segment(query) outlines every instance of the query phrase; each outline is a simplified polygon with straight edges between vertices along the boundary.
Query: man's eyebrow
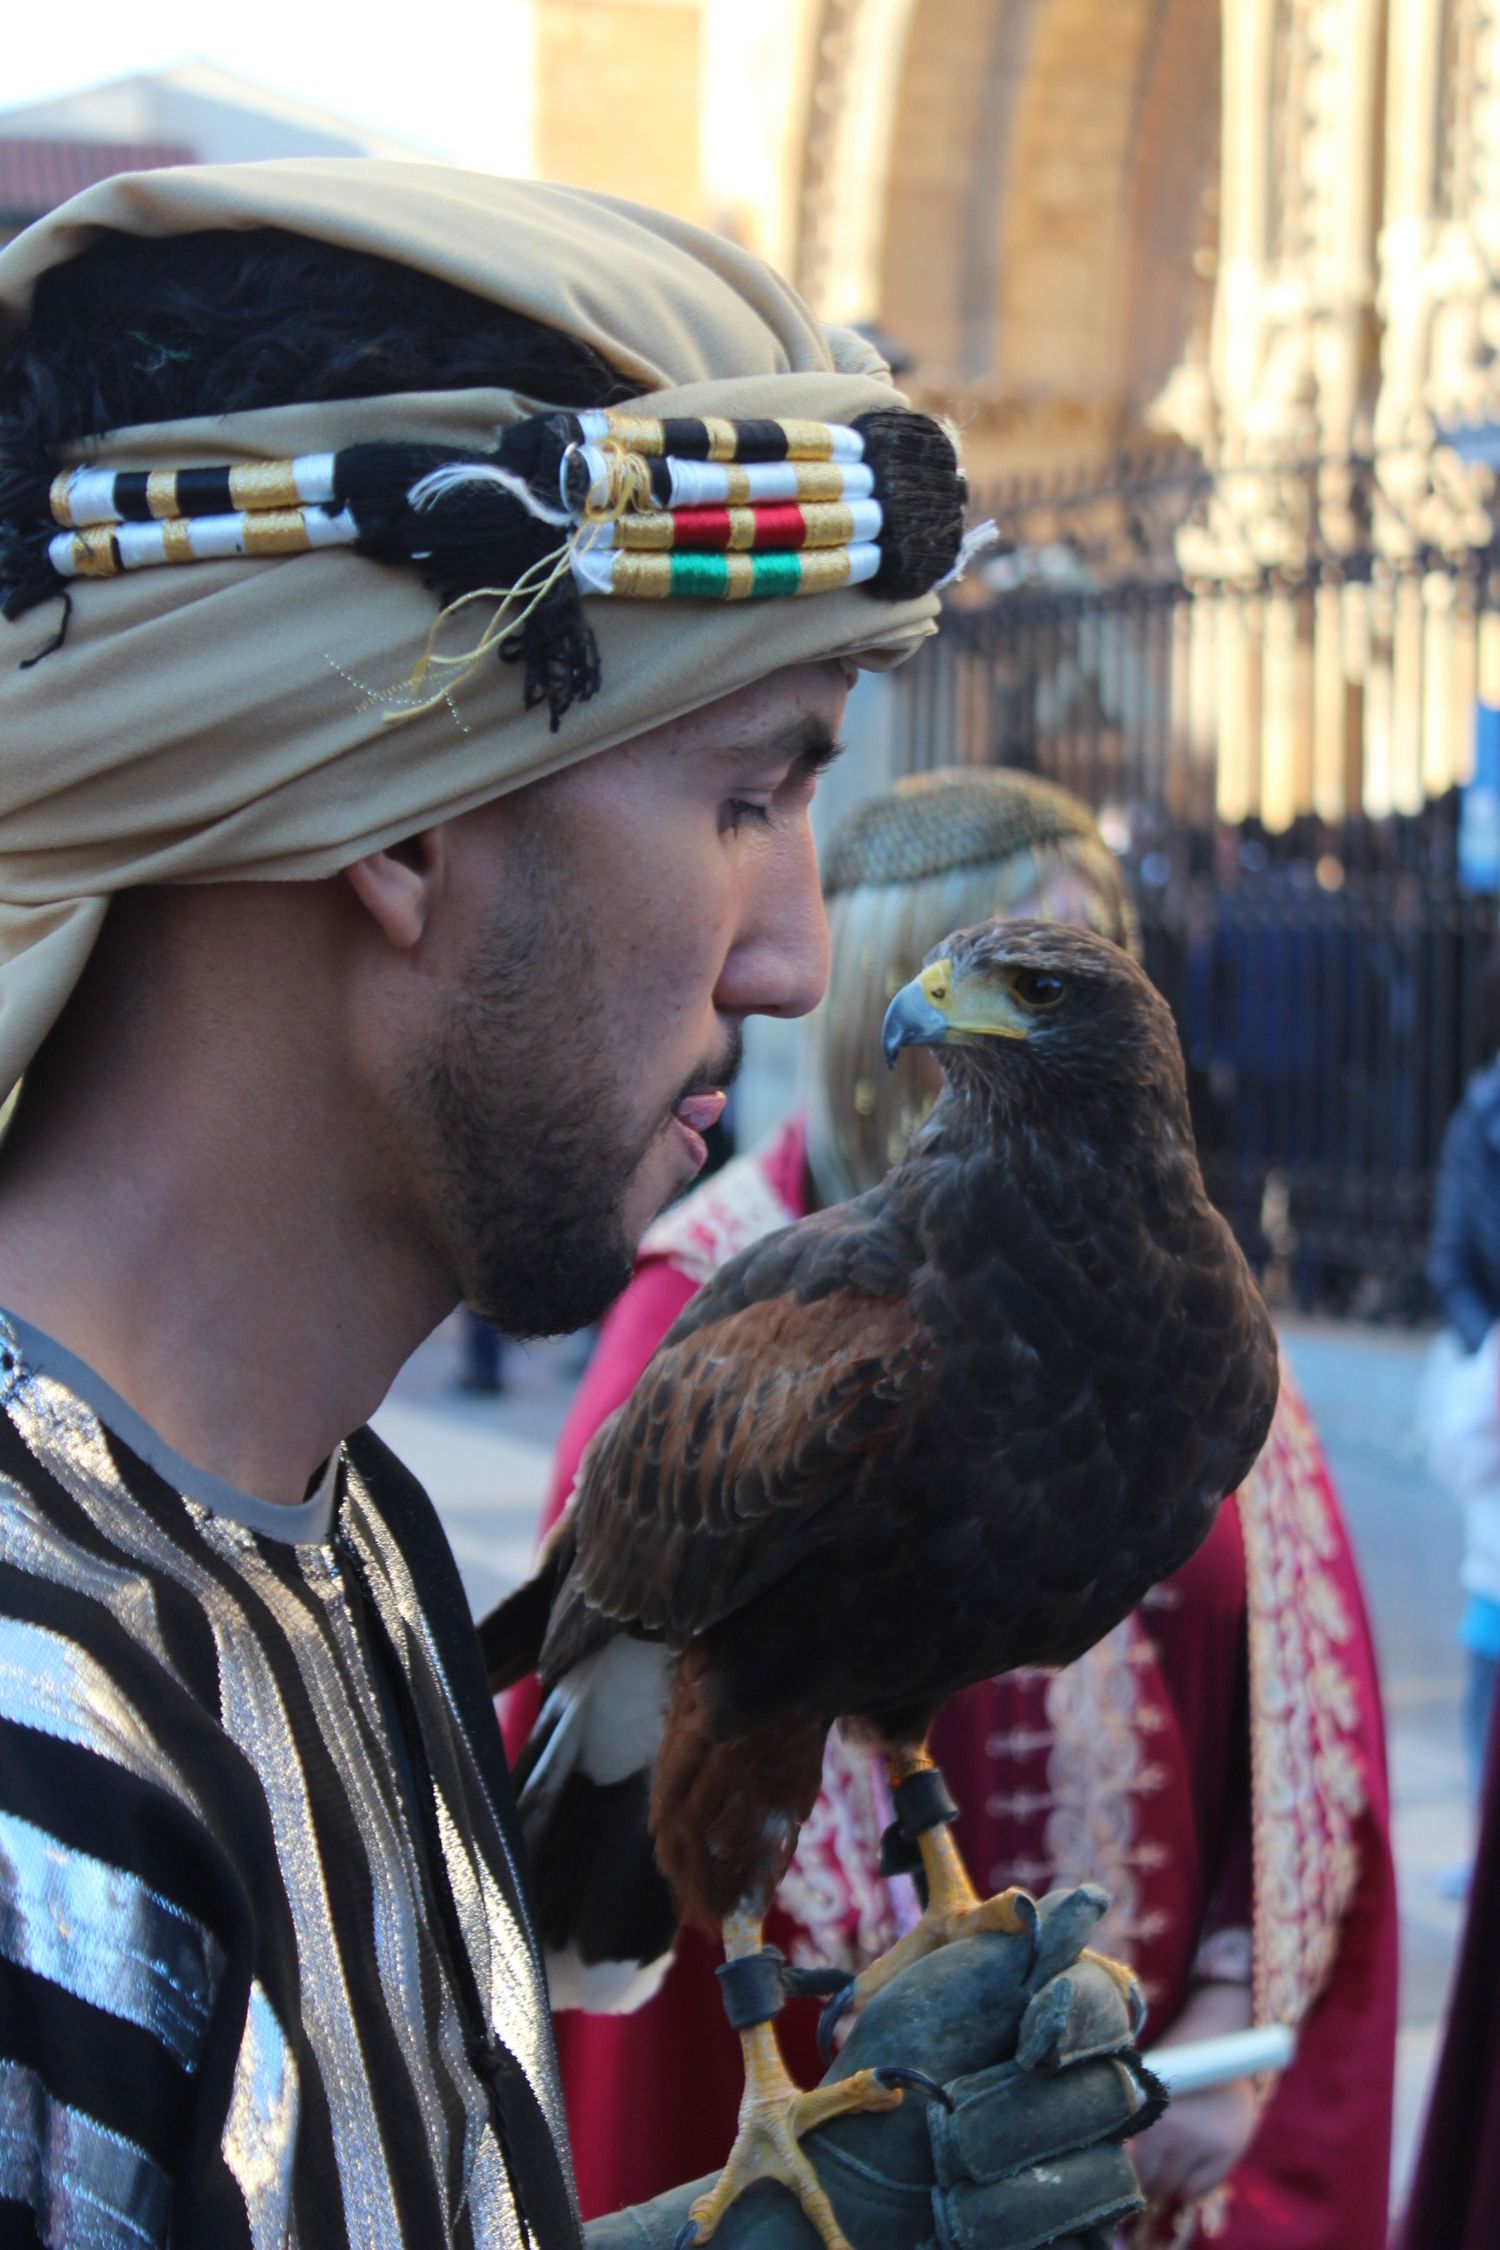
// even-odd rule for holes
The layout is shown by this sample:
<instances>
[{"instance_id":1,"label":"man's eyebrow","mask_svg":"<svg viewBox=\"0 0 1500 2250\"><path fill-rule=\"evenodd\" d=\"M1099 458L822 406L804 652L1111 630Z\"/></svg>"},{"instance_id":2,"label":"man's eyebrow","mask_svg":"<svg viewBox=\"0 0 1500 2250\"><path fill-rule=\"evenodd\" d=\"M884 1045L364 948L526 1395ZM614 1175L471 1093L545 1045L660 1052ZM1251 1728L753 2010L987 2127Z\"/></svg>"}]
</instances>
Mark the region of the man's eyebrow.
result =
<instances>
[{"instance_id":1,"label":"man's eyebrow","mask_svg":"<svg viewBox=\"0 0 1500 2250\"><path fill-rule=\"evenodd\" d=\"M846 739L825 730L821 740L800 753L796 762L801 772L811 776L822 775L847 749Z\"/></svg>"},{"instance_id":2,"label":"man's eyebrow","mask_svg":"<svg viewBox=\"0 0 1500 2250\"><path fill-rule=\"evenodd\" d=\"M821 717L810 717L788 728L767 746L767 758L784 759L799 777L815 776L825 771L844 750L845 742Z\"/></svg>"}]
</instances>

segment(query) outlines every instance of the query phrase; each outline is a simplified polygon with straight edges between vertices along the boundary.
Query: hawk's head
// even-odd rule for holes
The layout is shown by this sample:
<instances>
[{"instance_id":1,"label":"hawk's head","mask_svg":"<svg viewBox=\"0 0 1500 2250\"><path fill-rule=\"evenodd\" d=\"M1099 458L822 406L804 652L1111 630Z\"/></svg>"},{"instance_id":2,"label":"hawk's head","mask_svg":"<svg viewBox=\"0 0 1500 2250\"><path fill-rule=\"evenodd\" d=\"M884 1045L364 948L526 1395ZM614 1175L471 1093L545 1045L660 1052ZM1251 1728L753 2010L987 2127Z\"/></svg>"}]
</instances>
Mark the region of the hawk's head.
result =
<instances>
[{"instance_id":1,"label":"hawk's head","mask_svg":"<svg viewBox=\"0 0 1500 2250\"><path fill-rule=\"evenodd\" d=\"M906 1046L933 1046L951 1084L998 1095L1007 1111L1035 1109L1042 1120L1087 1110L1095 1127L1187 1129L1186 1092L1181 1052L1170 1010L1135 961L1118 946L1086 930L1044 921L988 922L950 935L929 953L920 974L895 994L884 1020L884 1046L888 1063Z\"/></svg>"}]
</instances>

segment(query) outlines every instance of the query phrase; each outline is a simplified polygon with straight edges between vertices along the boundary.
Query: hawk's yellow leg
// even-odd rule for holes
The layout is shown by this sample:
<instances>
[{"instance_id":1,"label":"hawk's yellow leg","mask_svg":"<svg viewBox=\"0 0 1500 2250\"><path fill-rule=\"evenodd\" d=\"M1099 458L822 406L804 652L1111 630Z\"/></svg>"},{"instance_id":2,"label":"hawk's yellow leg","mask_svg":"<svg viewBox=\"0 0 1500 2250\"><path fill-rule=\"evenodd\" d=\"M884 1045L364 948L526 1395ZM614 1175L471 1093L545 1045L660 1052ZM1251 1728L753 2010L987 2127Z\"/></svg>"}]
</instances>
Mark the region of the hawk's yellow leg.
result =
<instances>
[{"instance_id":1,"label":"hawk's yellow leg","mask_svg":"<svg viewBox=\"0 0 1500 2250\"><path fill-rule=\"evenodd\" d=\"M872 2070L853 2073L846 2079L804 2093L794 2084L784 2064L772 2021L740 2032L746 2074L736 2137L726 2164L713 2189L694 2201L690 2214L699 2244L708 2240L731 2205L755 2182L776 2180L794 2194L827 2250L850 2250L829 2200L799 2143L802 2135L833 2118L856 2111L884 2111L900 2105L902 2089L881 2084ZM730 1917L724 1925L726 1954L731 1960L761 1948L760 1918L744 1913Z\"/></svg>"},{"instance_id":2,"label":"hawk's yellow leg","mask_svg":"<svg viewBox=\"0 0 1500 2250\"><path fill-rule=\"evenodd\" d=\"M918 1841L928 1893L927 1904L917 1924L855 1978L848 2005L857 2011L907 1966L955 1940L991 1931L1013 1936L1026 1930L1030 1918L1020 1905L1029 1895L1016 1886L982 1900L971 1883L949 1824L943 1823L923 1831ZM934 1761L924 1749L893 1752L887 1773L893 1791L910 1776L933 1767ZM1094 1962L1116 1983L1130 2008L1136 1987L1133 1974L1125 1964L1087 1948L1079 1957Z\"/></svg>"}]
</instances>

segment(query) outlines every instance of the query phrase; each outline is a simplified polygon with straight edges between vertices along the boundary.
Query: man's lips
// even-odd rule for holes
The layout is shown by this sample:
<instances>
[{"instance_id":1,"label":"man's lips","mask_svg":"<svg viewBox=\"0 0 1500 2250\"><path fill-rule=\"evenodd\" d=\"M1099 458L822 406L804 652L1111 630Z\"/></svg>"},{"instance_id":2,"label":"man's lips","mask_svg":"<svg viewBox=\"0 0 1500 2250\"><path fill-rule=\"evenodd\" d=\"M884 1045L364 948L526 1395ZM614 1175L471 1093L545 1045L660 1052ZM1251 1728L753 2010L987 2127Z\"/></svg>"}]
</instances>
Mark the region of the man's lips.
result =
<instances>
[{"instance_id":1,"label":"man's lips","mask_svg":"<svg viewBox=\"0 0 1500 2250\"><path fill-rule=\"evenodd\" d=\"M674 1106L673 1115L691 1130L700 1134L705 1133L718 1121L724 1109L728 1097L724 1090L715 1090L687 1095Z\"/></svg>"}]
</instances>

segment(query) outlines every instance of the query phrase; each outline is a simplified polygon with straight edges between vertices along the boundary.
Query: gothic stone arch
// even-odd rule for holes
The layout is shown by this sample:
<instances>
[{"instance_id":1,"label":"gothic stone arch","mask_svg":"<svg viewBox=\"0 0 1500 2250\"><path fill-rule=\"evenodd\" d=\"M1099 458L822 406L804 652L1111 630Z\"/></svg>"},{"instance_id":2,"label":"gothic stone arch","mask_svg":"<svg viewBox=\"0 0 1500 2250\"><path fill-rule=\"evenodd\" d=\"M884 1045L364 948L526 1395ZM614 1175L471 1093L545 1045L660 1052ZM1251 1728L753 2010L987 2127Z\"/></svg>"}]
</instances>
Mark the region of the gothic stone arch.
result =
<instances>
[{"instance_id":1,"label":"gothic stone arch","mask_svg":"<svg viewBox=\"0 0 1500 2250\"><path fill-rule=\"evenodd\" d=\"M799 263L805 286L839 313L862 311L916 355L925 394L964 417L977 467L1031 464L1103 450L1139 429L1185 357L1205 358L1219 145L1219 0L822 0L805 148ZM860 173L861 198L839 200L855 105L879 146ZM849 281L862 274L868 302L849 303Z\"/></svg>"}]
</instances>

